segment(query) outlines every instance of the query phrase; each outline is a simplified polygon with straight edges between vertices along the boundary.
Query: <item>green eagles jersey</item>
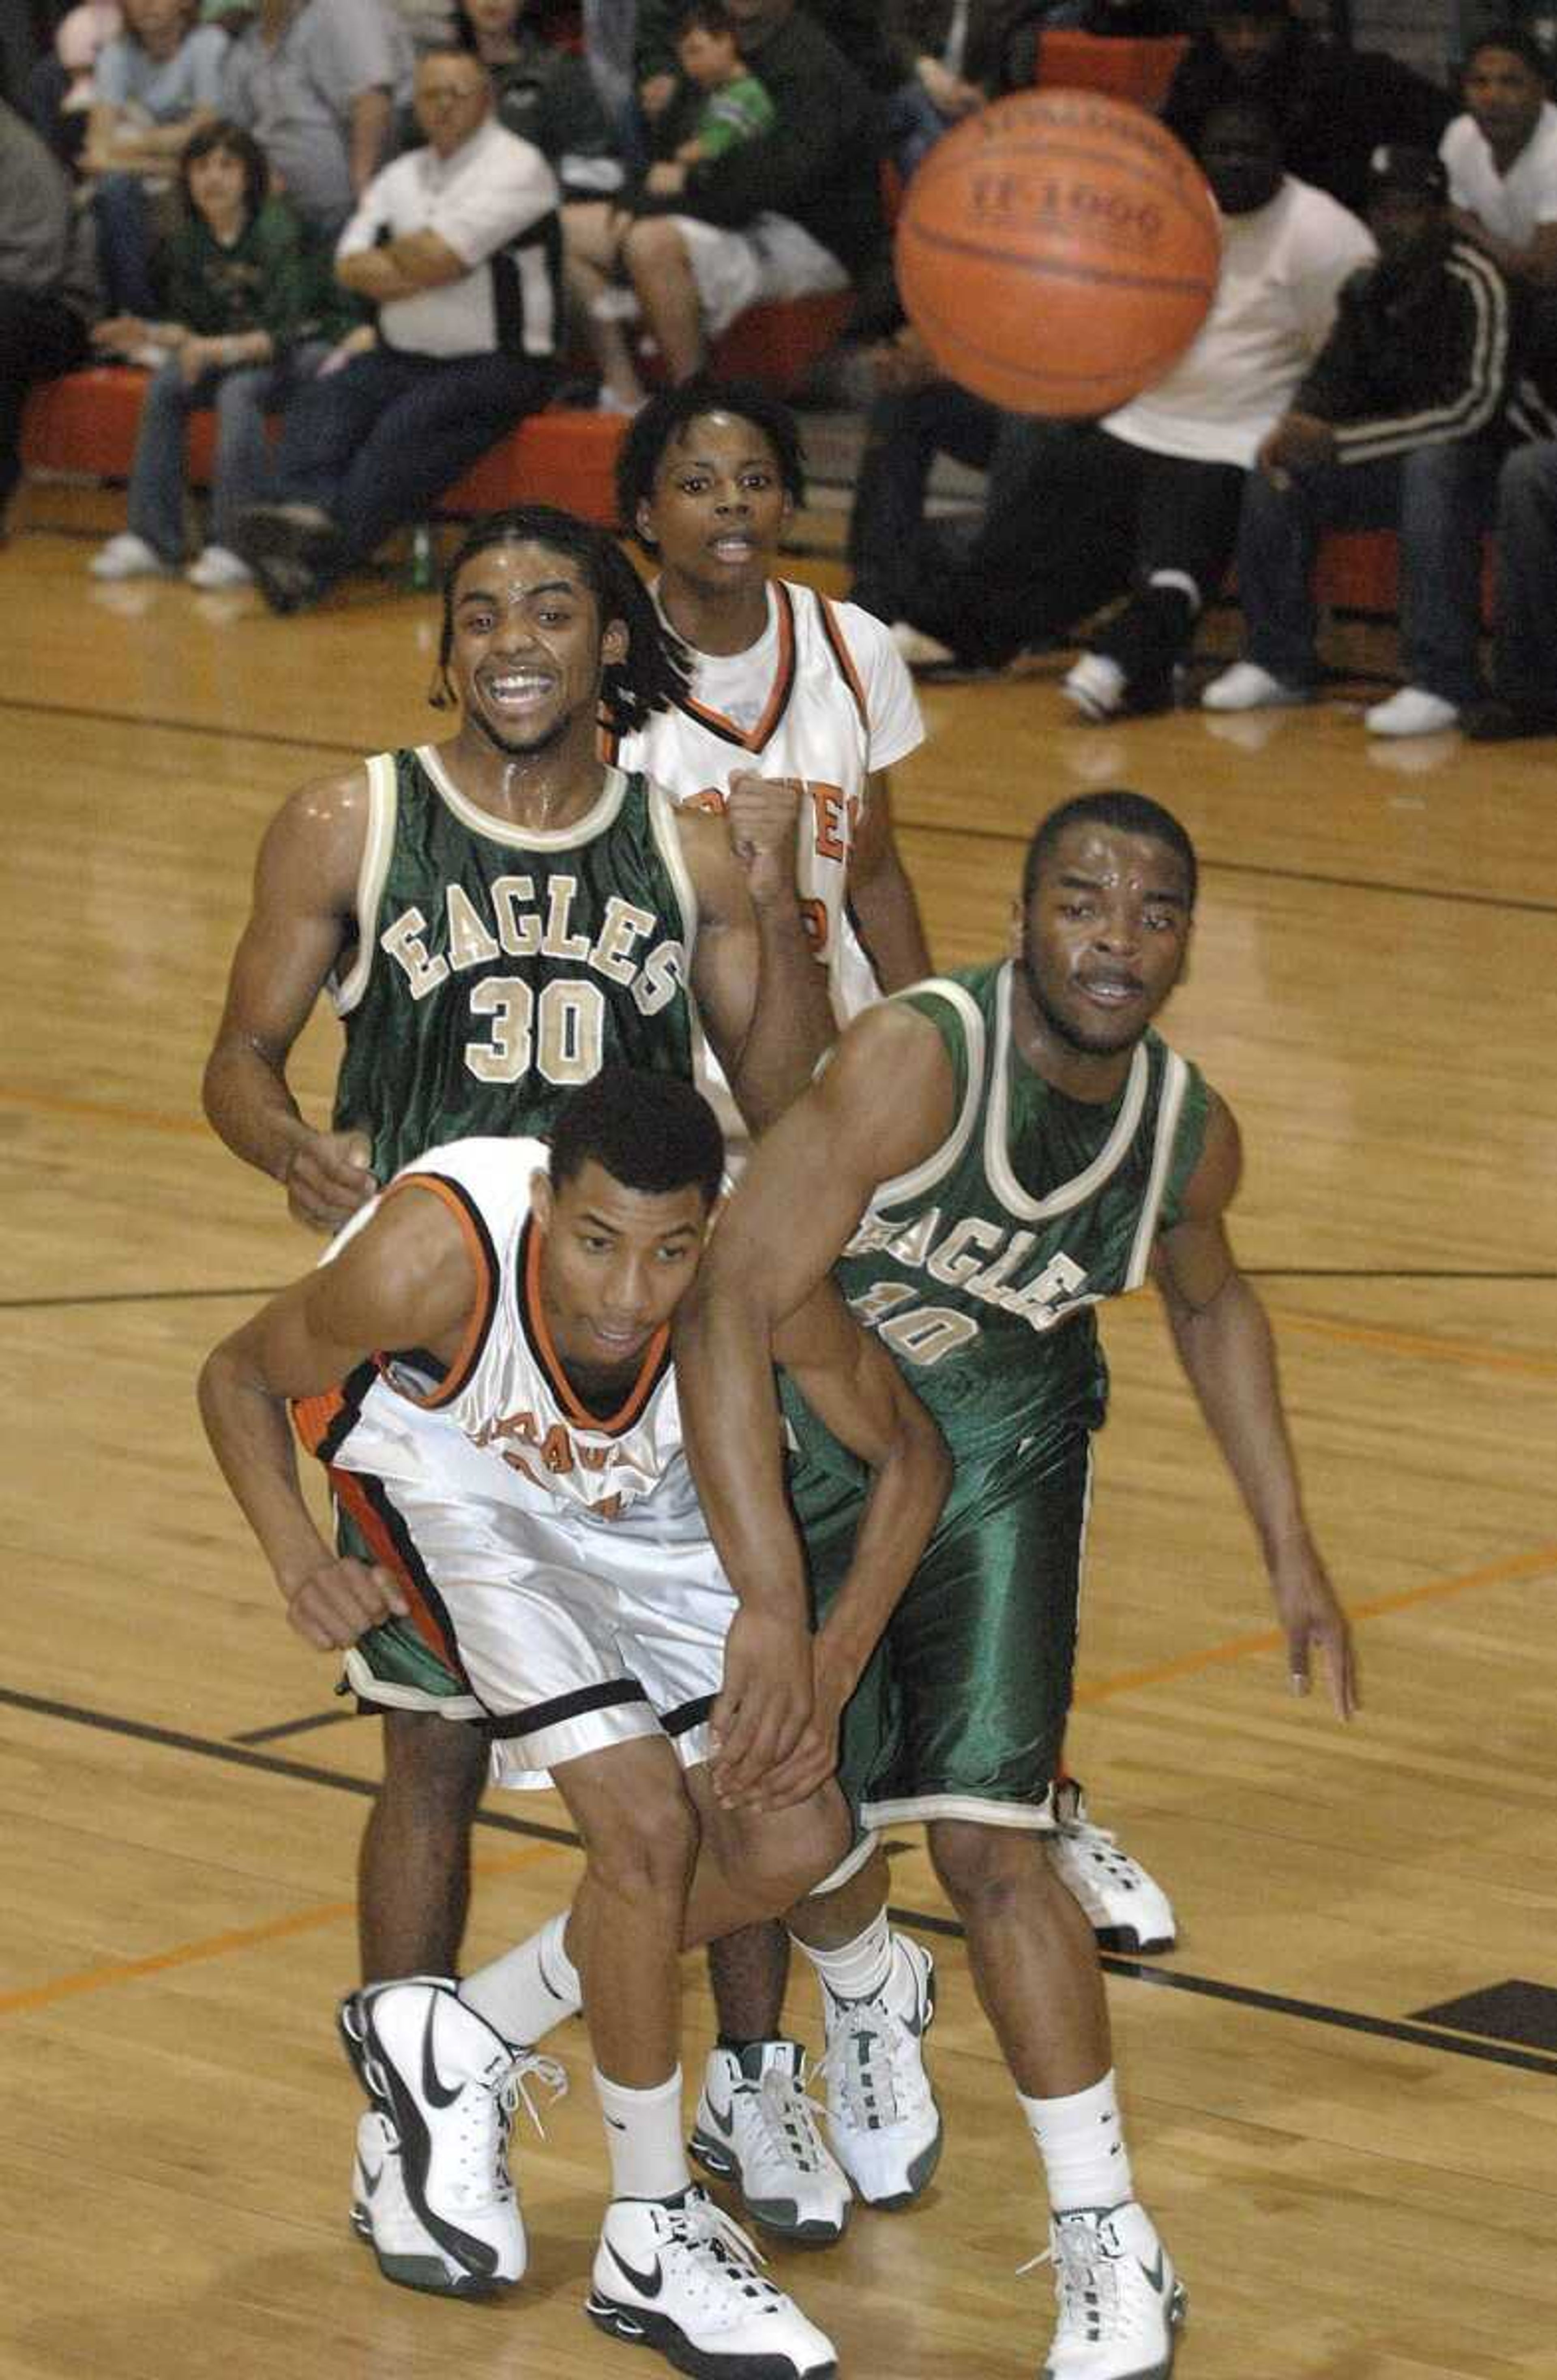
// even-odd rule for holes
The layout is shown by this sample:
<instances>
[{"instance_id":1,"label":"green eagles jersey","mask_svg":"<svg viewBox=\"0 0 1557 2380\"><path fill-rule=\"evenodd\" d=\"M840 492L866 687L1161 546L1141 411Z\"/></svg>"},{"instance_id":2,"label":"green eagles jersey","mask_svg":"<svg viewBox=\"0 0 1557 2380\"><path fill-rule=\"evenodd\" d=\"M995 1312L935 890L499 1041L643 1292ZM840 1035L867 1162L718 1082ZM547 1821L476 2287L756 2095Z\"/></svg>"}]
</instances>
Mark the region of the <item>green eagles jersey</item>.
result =
<instances>
[{"instance_id":1,"label":"green eagles jersey","mask_svg":"<svg viewBox=\"0 0 1557 2380\"><path fill-rule=\"evenodd\" d=\"M1184 1187L1203 1148L1208 1102L1201 1075L1150 1031L1136 1050L1121 1098L1108 1108L1077 1102L1044 1083L1014 1051L1011 1024L1013 965L1009 963L932 979L899 995L938 1028L955 1071L957 1117L949 1140L910 1174L882 1185L833 1271L856 1315L889 1346L962 1464L1046 1443L1067 1427L1096 1428L1106 1411L1107 1376L1092 1308L1143 1283L1155 1236L1179 1220ZM847 1469L791 1390L785 1404L802 1455L836 1476Z\"/></svg>"},{"instance_id":2,"label":"green eagles jersey","mask_svg":"<svg viewBox=\"0 0 1557 2380\"><path fill-rule=\"evenodd\" d=\"M481 810L458 793L432 746L370 759L370 822L356 905L359 941L329 987L347 1035L333 1117L335 1129L367 1131L379 1180L429 1148L468 1135L543 1133L569 1092L611 1062L691 1077L696 1026L687 985L698 911L668 795L643 777L608 769L600 799L586 818L561 831L526 830Z\"/></svg>"}]
</instances>

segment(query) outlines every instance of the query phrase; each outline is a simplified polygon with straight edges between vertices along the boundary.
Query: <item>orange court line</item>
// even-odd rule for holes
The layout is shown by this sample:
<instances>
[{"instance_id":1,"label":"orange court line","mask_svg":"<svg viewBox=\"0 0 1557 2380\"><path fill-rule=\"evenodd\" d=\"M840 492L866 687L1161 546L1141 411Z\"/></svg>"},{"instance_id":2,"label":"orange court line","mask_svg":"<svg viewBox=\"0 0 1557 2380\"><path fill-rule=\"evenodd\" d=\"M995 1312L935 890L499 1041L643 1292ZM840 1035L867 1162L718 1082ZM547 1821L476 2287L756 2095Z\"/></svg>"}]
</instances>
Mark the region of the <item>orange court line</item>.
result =
<instances>
[{"instance_id":1,"label":"orange court line","mask_svg":"<svg viewBox=\"0 0 1557 2380\"><path fill-rule=\"evenodd\" d=\"M1279 1307L1267 1307L1271 1320L1283 1329L1433 1361L1457 1363L1512 1373L1557 1378L1557 1361L1506 1352L1471 1342L1431 1337L1360 1324L1343 1323Z\"/></svg>"},{"instance_id":2,"label":"orange court line","mask_svg":"<svg viewBox=\"0 0 1557 2380\"><path fill-rule=\"evenodd\" d=\"M0 1104L30 1108L39 1112L103 1124L129 1125L174 1135L214 1137L202 1116L175 1114L105 1102L81 1100L53 1093L0 1084Z\"/></svg>"},{"instance_id":3,"label":"orange court line","mask_svg":"<svg viewBox=\"0 0 1557 2380\"><path fill-rule=\"evenodd\" d=\"M1355 1626L1365 1620L1393 1614L1425 1603L1441 1600L1481 1586L1508 1583L1557 1570L1557 1541L1454 1578L1435 1581L1347 1606L1348 1617ZM1282 1630L1271 1628L1180 1656L1151 1667L1118 1674L1076 1689L1072 1701L1077 1706L1089 1705L1280 1648L1285 1644Z\"/></svg>"},{"instance_id":4,"label":"orange court line","mask_svg":"<svg viewBox=\"0 0 1557 2380\"><path fill-rule=\"evenodd\" d=\"M351 1900L328 1903L247 1928L238 1928L135 1960L116 1961L27 1989L0 1995L0 2015L29 2012L82 1995L305 1934L355 1917L357 1902ZM541 1858L573 1847L546 1842L511 1852L477 1857L472 1864L478 1875L514 1873Z\"/></svg>"}]
</instances>

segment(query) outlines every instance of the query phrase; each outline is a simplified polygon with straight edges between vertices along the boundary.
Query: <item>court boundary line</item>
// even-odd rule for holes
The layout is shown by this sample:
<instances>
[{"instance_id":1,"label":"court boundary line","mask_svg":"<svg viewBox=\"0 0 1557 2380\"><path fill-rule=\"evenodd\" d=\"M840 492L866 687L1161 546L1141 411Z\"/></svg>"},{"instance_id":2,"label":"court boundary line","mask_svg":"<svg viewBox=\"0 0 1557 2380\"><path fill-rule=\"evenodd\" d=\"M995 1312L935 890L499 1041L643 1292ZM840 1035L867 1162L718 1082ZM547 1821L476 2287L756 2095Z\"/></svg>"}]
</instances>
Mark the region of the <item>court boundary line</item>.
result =
<instances>
[{"instance_id":1,"label":"court boundary line","mask_svg":"<svg viewBox=\"0 0 1557 2380\"><path fill-rule=\"evenodd\" d=\"M1220 1980L1104 1950L1099 1958L1106 1974L1250 2009L1490 2063L1557 2077L1557 2057L1445 2029L1441 2032L1416 2020L1383 2018ZM1 1706L298 1781L371 1798L377 1781L248 1749L229 1741L211 1739L0 1686ZM343 1904L330 1903L327 1912L303 1912L262 1928L241 1928L105 1970L90 1970L0 1998L0 2013L35 2007L335 1920ZM479 1810L474 1824L555 1846L582 1849L573 1830ZM913 1930L963 1940L966 1932L957 1919L893 1905L890 1917Z\"/></svg>"},{"instance_id":2,"label":"court boundary line","mask_svg":"<svg viewBox=\"0 0 1557 2380\"><path fill-rule=\"evenodd\" d=\"M1203 852L1198 856L1201 877L1217 873L1416 900L1427 900L1542 916L1557 915L1557 903L1439 886L1422 886L1222 857ZM225 723L110 711L91 707L0 696L0 710L121 729L140 729L324 754L362 758L359 745L346 740L301 738L262 729L245 729L237 734ZM916 822L900 795L895 808L899 833L955 838L961 844L983 843L1025 848L1029 833L961 824L954 826Z\"/></svg>"}]
</instances>

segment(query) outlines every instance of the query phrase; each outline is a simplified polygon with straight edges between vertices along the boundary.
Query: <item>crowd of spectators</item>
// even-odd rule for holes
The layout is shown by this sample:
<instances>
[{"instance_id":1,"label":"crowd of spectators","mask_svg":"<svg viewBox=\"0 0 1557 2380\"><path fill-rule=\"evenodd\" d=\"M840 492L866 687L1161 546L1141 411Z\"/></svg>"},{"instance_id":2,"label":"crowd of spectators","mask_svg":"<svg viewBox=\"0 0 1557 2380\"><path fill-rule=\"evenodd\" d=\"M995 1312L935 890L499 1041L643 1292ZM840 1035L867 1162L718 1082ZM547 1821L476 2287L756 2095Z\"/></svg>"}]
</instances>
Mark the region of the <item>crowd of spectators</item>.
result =
<instances>
[{"instance_id":1,"label":"crowd of spectators","mask_svg":"<svg viewBox=\"0 0 1557 2380\"><path fill-rule=\"evenodd\" d=\"M1022 646L1082 640L1064 693L1085 720L1152 710L1180 698L1198 622L1236 551L1247 647L1204 697L1221 710L1305 699L1321 677L1309 577L1326 527L1377 522L1401 533L1404 686L1367 714L1376 734L1548 732L1557 554L1557 124L1543 53L1518 24L1478 35L1454 93L1391 55L1344 46L1297 0L37 0L38 55L7 54L0 162L0 499L14 487L26 386L100 353L135 360L150 372L126 529L93 561L100 576L184 570L201 586L259 581L281 609L314 600L572 372L582 401L631 412L652 380L689 379L729 322L764 300L848 292L850 322L813 389L868 409L868 439L849 538L856 589L919 665L999 668ZM1210 321L1165 381L1101 423L1053 424L1007 417L935 376L893 289L889 212L939 138L975 109L1041 74L1045 36L1069 31L1185 42L1162 115L1204 164L1224 213L1224 265ZM191 545L182 453L190 413L216 413L217 467L202 538ZM982 516L948 528L926 505L939 453L988 470ZM1478 559L1485 529L1501 562L1490 687L1481 676Z\"/></svg>"}]
</instances>

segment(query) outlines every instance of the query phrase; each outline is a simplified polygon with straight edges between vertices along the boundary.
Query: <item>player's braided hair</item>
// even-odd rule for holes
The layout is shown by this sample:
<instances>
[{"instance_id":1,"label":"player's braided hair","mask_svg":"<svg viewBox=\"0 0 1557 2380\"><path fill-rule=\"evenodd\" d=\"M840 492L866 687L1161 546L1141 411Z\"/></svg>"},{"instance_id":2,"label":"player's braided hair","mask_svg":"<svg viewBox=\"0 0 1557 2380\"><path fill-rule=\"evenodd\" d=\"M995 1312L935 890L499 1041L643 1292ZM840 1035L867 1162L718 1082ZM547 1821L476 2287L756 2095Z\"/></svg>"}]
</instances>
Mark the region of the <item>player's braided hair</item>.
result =
<instances>
[{"instance_id":1,"label":"player's braided hair","mask_svg":"<svg viewBox=\"0 0 1557 2380\"><path fill-rule=\"evenodd\" d=\"M655 481L665 449L693 420L714 411L733 416L757 429L772 447L785 491L797 507L805 502L804 465L797 425L791 408L770 391L752 382L699 377L655 395L634 417L617 456L616 487L619 518L650 552L654 546L637 526L639 504L652 502Z\"/></svg>"},{"instance_id":2,"label":"player's braided hair","mask_svg":"<svg viewBox=\"0 0 1557 2380\"><path fill-rule=\"evenodd\" d=\"M604 665L601 706L603 722L614 735L626 735L682 694L689 682L689 665L684 646L661 618L639 577L612 534L554 506L533 504L510 508L474 521L453 556L444 574L442 625L437 665L429 701L439 709L453 707L456 698L448 672L454 637L454 591L461 569L472 557L496 544L512 541L535 542L576 561L596 599L602 630L612 621L622 621L628 634L626 659Z\"/></svg>"}]
</instances>

